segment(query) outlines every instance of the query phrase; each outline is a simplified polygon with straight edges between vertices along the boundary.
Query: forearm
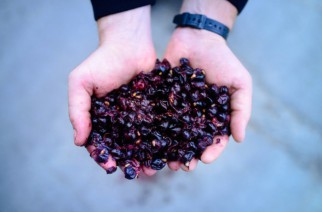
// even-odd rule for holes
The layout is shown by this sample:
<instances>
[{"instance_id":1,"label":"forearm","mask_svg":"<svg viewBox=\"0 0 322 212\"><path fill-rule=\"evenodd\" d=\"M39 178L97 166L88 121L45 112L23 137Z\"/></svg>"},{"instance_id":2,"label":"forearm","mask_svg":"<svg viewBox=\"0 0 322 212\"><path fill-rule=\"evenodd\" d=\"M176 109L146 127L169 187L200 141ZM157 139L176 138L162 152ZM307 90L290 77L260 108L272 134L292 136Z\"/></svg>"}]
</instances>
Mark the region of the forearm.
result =
<instances>
[{"instance_id":1,"label":"forearm","mask_svg":"<svg viewBox=\"0 0 322 212\"><path fill-rule=\"evenodd\" d=\"M231 3L226 0L184 0L181 9L181 13L185 12L201 14L205 15L210 18L218 21L222 23L228 27L230 29L232 29L234 23L237 16L237 10Z\"/></svg>"},{"instance_id":2,"label":"forearm","mask_svg":"<svg viewBox=\"0 0 322 212\"><path fill-rule=\"evenodd\" d=\"M100 45L104 44L108 40L117 38L118 40L121 39L127 40L126 39L136 38L147 39L151 37L150 28L150 13L151 5L141 7L110 15L100 18L97 22L100 44Z\"/></svg>"}]
</instances>

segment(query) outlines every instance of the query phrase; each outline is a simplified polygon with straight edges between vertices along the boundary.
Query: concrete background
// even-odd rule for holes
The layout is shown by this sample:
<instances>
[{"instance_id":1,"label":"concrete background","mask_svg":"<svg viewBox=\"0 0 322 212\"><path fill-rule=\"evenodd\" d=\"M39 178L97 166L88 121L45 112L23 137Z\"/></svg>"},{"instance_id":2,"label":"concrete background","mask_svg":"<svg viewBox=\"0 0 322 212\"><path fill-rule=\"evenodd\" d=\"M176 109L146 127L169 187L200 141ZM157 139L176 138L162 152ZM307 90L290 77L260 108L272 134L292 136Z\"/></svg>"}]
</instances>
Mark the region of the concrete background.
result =
<instances>
[{"instance_id":1,"label":"concrete background","mask_svg":"<svg viewBox=\"0 0 322 212\"><path fill-rule=\"evenodd\" d=\"M250 1L238 20L228 41L230 46L252 74L254 85L253 114L247 133L247 140L242 144L230 143L226 150L216 162L210 165L199 164L198 168L192 173L174 172L165 169L152 178L143 177L138 180L130 181L124 180L120 172L108 177L89 157L85 149L73 146L72 129L68 119L67 104L67 78L70 71L97 47L97 37L96 26L92 16L91 2L87 0L51 1L47 0L37 1L0 0L0 187L0 212L29 211L176 211L322 211L322 36L322 2L318 0ZM161 57L174 26L170 22L180 6L180 1L159 0L153 11L153 35L158 53Z\"/></svg>"}]
</instances>

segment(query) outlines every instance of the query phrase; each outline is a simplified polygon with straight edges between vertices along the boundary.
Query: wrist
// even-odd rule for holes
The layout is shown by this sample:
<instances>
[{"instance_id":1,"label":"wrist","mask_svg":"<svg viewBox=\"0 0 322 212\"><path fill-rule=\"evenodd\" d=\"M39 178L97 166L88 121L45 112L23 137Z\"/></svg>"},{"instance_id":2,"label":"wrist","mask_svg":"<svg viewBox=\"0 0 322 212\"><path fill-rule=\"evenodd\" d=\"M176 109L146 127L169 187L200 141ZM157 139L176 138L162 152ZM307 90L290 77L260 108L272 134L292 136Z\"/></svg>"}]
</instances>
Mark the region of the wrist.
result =
<instances>
[{"instance_id":1,"label":"wrist","mask_svg":"<svg viewBox=\"0 0 322 212\"><path fill-rule=\"evenodd\" d=\"M131 38L132 39L137 37L142 39L146 39L151 37L150 14L150 10L151 6L145 6L130 10L111 15L101 18L97 22L100 45L104 44L108 40L117 38L118 39L124 39L124 41Z\"/></svg>"},{"instance_id":2,"label":"wrist","mask_svg":"<svg viewBox=\"0 0 322 212\"><path fill-rule=\"evenodd\" d=\"M188 27L180 27L176 28L173 34L173 38L177 40L178 41L184 41L188 43L192 41L195 43L204 43L203 45L209 46L210 45L214 44L227 45L226 39L222 37L222 36L206 30L201 30Z\"/></svg>"},{"instance_id":3,"label":"wrist","mask_svg":"<svg viewBox=\"0 0 322 212\"><path fill-rule=\"evenodd\" d=\"M216 20L225 25L231 30L233 27L233 25L237 16L237 11L235 7L229 2L225 0L184 0L184 1L181 8L181 13L185 12L189 12L189 13L206 15L209 18Z\"/></svg>"}]
</instances>

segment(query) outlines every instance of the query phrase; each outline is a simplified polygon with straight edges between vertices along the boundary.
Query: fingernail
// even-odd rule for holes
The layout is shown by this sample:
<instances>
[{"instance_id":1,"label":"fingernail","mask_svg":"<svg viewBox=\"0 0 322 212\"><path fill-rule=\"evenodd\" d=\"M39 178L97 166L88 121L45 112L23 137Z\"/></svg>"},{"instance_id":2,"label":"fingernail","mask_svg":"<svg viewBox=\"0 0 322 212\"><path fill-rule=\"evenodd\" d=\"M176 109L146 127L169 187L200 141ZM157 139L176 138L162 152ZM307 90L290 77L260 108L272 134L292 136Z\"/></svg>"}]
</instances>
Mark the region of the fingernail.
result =
<instances>
[{"instance_id":1,"label":"fingernail","mask_svg":"<svg viewBox=\"0 0 322 212\"><path fill-rule=\"evenodd\" d=\"M184 163L186 164L181 164L181 169L185 171L189 171L189 167L190 163L188 162Z\"/></svg>"}]
</instances>

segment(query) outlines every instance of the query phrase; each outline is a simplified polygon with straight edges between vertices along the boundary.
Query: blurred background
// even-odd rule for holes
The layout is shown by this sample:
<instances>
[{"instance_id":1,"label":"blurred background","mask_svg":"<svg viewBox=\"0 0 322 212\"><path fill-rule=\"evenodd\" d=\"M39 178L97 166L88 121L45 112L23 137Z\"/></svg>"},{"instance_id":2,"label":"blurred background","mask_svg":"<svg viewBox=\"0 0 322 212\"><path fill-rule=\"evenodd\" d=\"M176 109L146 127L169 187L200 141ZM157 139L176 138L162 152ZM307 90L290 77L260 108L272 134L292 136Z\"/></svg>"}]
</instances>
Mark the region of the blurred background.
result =
<instances>
[{"instance_id":1,"label":"blurred background","mask_svg":"<svg viewBox=\"0 0 322 212\"><path fill-rule=\"evenodd\" d=\"M74 146L71 126L68 119L67 102L67 81L69 72L89 55L96 47L98 42L96 27L89 0L70 0L66 1L32 0L24 1L10 0L0 0L0 188L0 212L31 211L178 211L322 211L322 24L322 2L318 0L250 1L238 19L228 40L228 44L252 74L254 87L252 118L249 125L245 142L237 145L232 139L225 151L218 160L210 165L199 164L196 170L191 173L181 171L173 172L166 168L151 178L143 177L137 180L129 181L124 179L121 171L109 176L92 161L85 149ZM178 12L181 1L159 0L152 10L153 36L159 56L161 58L173 29L172 18Z\"/></svg>"}]
</instances>

